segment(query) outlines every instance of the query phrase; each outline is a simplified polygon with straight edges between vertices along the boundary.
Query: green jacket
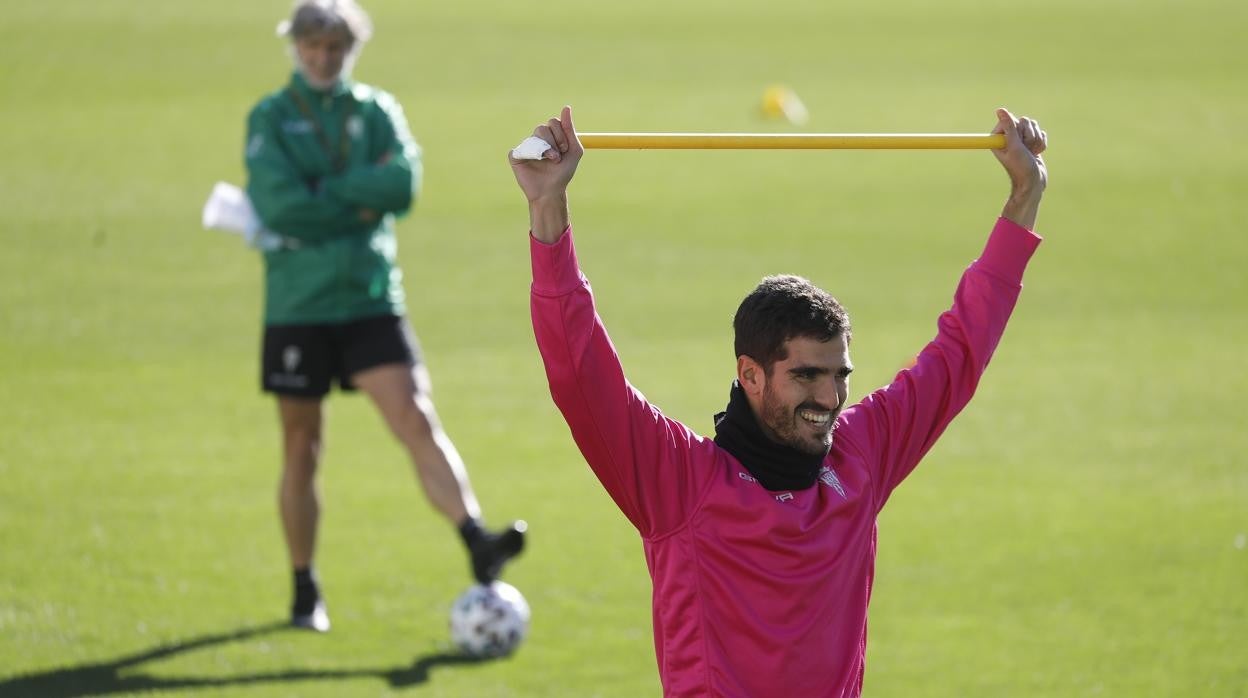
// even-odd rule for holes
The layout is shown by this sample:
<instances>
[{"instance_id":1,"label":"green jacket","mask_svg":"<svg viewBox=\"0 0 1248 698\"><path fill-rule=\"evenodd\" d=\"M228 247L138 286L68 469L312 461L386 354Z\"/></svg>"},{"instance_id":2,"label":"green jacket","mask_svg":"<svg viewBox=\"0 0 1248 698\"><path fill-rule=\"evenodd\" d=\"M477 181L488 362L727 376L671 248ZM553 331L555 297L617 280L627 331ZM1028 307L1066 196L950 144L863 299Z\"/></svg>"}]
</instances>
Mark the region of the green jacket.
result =
<instances>
[{"instance_id":1,"label":"green jacket","mask_svg":"<svg viewBox=\"0 0 1248 698\"><path fill-rule=\"evenodd\" d=\"M264 252L266 282L265 325L340 323L364 317L405 312L401 273L396 264L395 216L404 214L412 206L421 184L420 152L410 133L400 105L388 92L346 80L328 92L316 92L295 72L288 86L263 98L249 113L245 160L248 173L247 193L263 225L286 239L282 248Z\"/></svg>"}]
</instances>

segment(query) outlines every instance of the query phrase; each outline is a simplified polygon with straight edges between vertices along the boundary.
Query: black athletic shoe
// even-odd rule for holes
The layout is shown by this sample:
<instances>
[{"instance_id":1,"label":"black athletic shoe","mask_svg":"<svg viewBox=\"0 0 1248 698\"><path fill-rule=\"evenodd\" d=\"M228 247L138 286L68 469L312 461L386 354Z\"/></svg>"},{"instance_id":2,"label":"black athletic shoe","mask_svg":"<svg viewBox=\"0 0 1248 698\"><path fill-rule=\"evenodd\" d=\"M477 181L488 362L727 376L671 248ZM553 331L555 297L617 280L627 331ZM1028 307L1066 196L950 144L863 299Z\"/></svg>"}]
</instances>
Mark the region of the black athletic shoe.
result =
<instances>
[{"instance_id":1,"label":"black athletic shoe","mask_svg":"<svg viewBox=\"0 0 1248 698\"><path fill-rule=\"evenodd\" d=\"M521 553L524 547L527 524L523 519L498 532L487 532L480 536L470 547L470 552L473 575L480 584L487 585L499 577L503 567L508 561Z\"/></svg>"},{"instance_id":2,"label":"black athletic shoe","mask_svg":"<svg viewBox=\"0 0 1248 698\"><path fill-rule=\"evenodd\" d=\"M326 607L323 601L318 598L310 611L300 612L304 609L292 609L291 623L293 627L311 630L317 632L324 633L329 631L331 626Z\"/></svg>"}]
</instances>

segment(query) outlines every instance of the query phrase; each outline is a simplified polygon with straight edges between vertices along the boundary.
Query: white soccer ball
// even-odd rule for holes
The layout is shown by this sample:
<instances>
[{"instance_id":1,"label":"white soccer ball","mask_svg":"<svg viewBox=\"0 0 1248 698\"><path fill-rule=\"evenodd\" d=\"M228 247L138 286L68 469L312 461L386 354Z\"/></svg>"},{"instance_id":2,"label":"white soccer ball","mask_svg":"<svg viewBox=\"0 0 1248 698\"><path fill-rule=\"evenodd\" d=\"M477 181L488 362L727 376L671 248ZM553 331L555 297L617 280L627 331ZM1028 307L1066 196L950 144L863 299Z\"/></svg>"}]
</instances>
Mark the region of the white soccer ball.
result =
<instances>
[{"instance_id":1,"label":"white soccer ball","mask_svg":"<svg viewBox=\"0 0 1248 698\"><path fill-rule=\"evenodd\" d=\"M450 630L452 639L460 649L471 656L492 658L509 655L521 644L527 634L530 617L530 609L524 597L515 587L500 581L495 581L488 586L475 584L460 595L453 604L450 616Z\"/></svg>"}]
</instances>

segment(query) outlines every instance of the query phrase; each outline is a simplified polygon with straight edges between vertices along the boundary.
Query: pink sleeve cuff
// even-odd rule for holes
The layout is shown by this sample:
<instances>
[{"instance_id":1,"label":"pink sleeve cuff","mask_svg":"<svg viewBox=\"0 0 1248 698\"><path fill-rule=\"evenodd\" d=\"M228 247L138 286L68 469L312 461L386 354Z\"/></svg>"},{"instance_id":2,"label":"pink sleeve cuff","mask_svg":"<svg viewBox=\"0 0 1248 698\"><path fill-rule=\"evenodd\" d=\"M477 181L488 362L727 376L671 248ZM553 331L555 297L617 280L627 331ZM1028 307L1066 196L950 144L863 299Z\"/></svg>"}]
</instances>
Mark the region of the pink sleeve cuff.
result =
<instances>
[{"instance_id":1,"label":"pink sleeve cuff","mask_svg":"<svg viewBox=\"0 0 1248 698\"><path fill-rule=\"evenodd\" d=\"M541 242L530 234L530 245L532 272L532 293L544 296L559 296L568 294L586 284L585 277L581 274L574 246L570 224L555 242L549 244Z\"/></svg>"},{"instance_id":2,"label":"pink sleeve cuff","mask_svg":"<svg viewBox=\"0 0 1248 698\"><path fill-rule=\"evenodd\" d=\"M1001 216L997 221L980 256L976 262L977 266L1004 280L1020 284L1026 265L1042 240L1041 236Z\"/></svg>"}]
</instances>

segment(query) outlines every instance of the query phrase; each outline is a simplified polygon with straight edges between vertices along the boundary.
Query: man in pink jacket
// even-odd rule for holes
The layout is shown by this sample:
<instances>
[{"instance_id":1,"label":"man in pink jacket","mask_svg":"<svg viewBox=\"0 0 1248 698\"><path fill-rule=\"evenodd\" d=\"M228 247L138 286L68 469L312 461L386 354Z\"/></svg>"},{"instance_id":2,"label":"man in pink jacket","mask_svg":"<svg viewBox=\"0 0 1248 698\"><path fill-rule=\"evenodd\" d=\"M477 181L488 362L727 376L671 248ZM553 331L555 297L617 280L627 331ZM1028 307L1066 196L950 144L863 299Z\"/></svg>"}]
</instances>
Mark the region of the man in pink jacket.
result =
<instances>
[{"instance_id":1,"label":"man in pink jacket","mask_svg":"<svg viewBox=\"0 0 1248 698\"><path fill-rule=\"evenodd\" d=\"M575 259L566 190L584 153L566 106L559 117L537 127L533 134L550 145L540 160L511 160L514 174L530 205L532 271L531 306L535 332L553 396L589 466L641 536L654 587L652 616L656 654L665 696L860 696L865 662L867 610L873 581L877 516L893 489L909 474L973 393L1018 298L1023 270L1040 240L1032 231L1047 176L1042 157L1047 137L1034 121L998 109L994 132L1005 135L1006 147L994 152L1012 182L1009 196L981 254L964 272L950 308L939 317L937 335L893 382L847 407L851 330L845 310L827 293L796 275L768 277L742 301L734 320L737 374L725 413L718 415L712 440L665 416L626 380L621 364L595 308L591 290Z\"/></svg>"}]
</instances>

